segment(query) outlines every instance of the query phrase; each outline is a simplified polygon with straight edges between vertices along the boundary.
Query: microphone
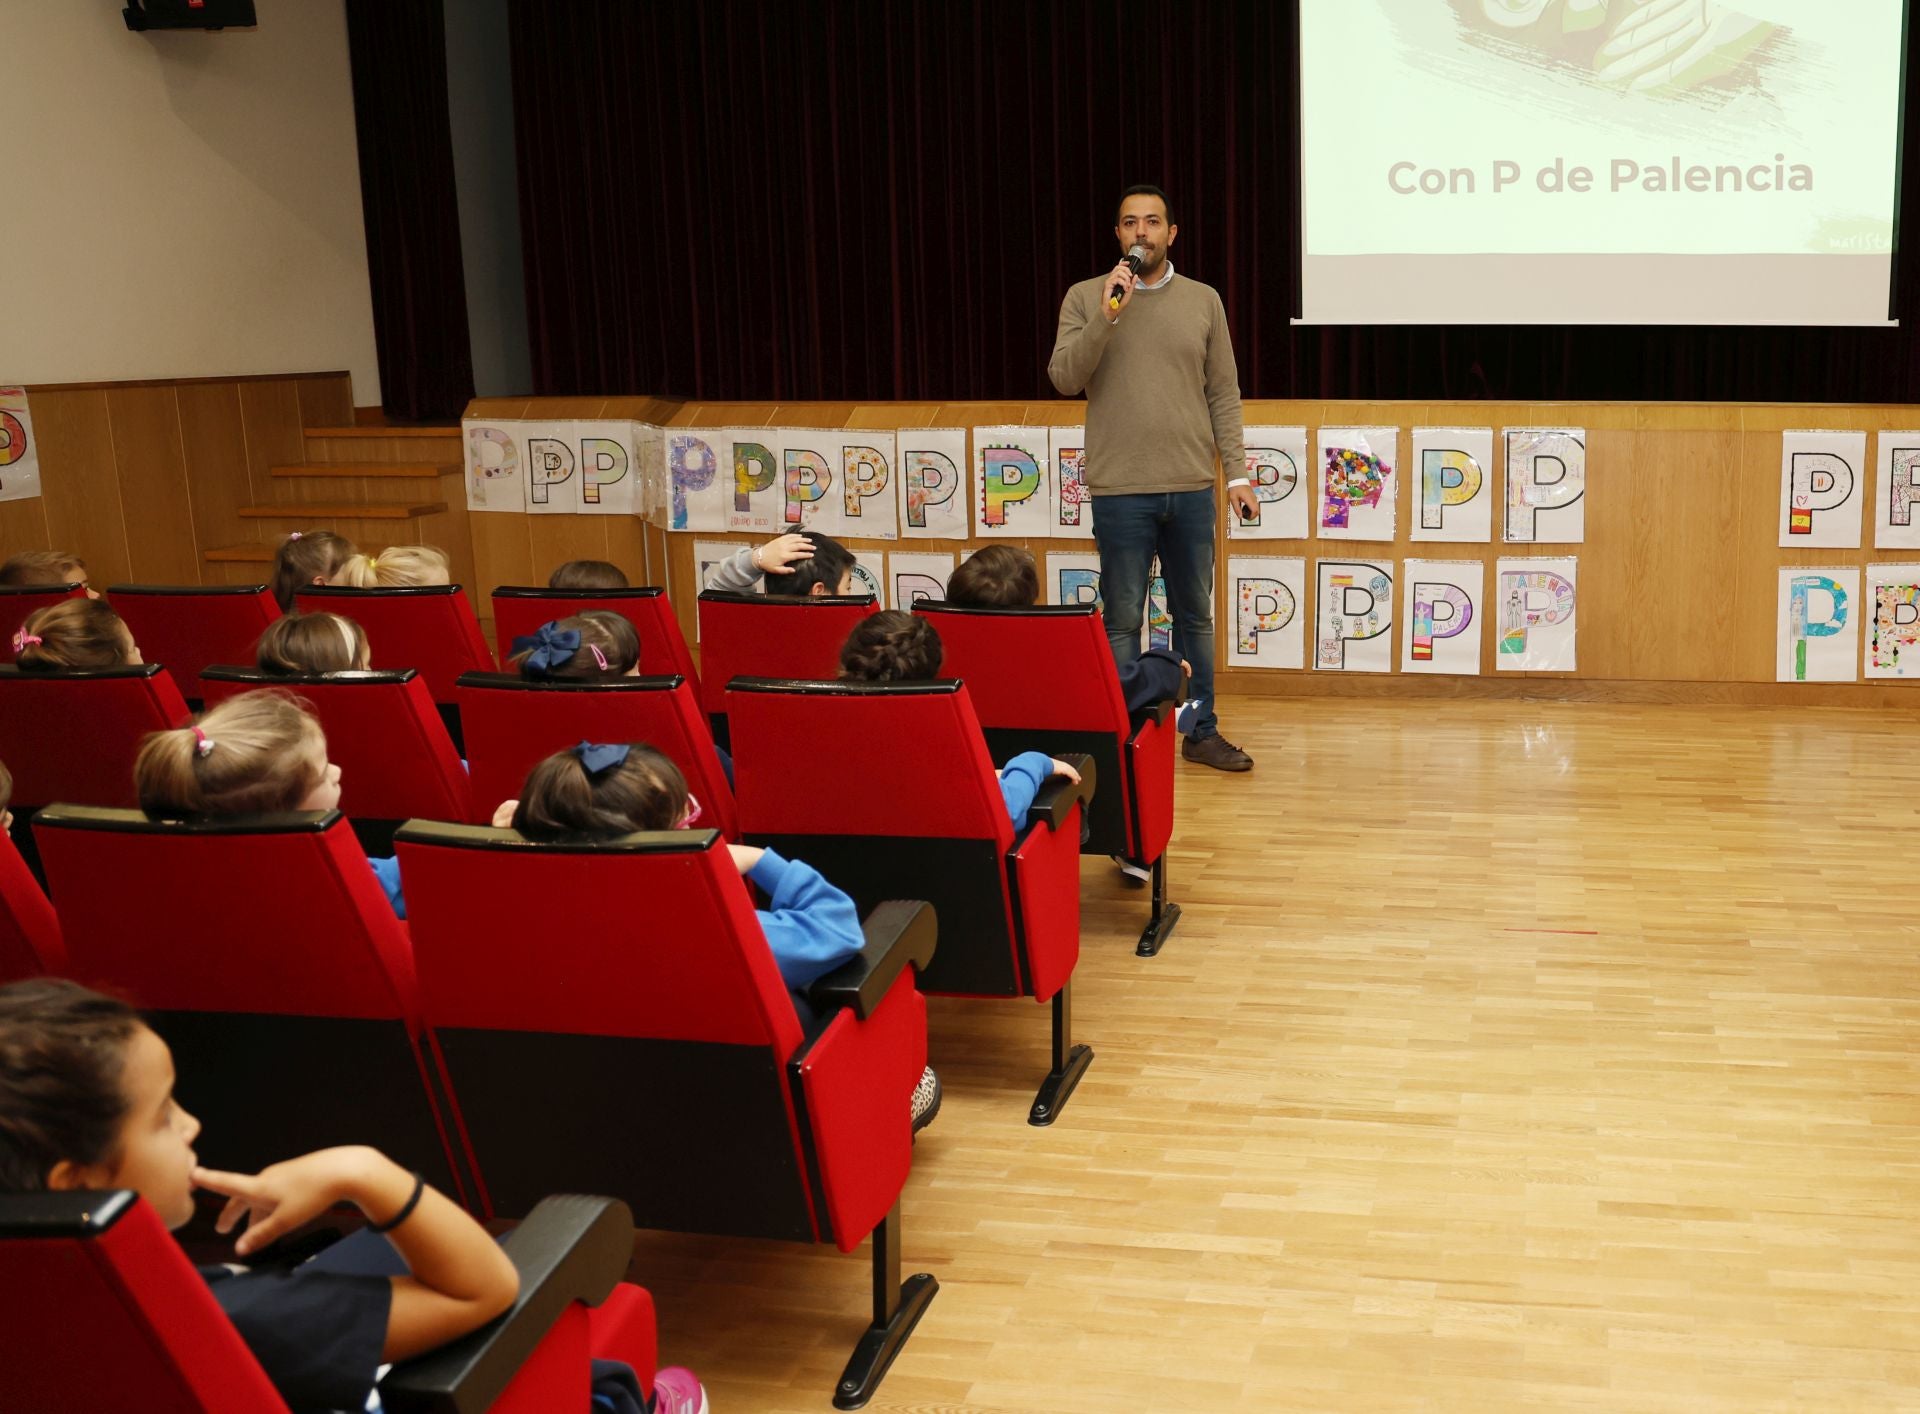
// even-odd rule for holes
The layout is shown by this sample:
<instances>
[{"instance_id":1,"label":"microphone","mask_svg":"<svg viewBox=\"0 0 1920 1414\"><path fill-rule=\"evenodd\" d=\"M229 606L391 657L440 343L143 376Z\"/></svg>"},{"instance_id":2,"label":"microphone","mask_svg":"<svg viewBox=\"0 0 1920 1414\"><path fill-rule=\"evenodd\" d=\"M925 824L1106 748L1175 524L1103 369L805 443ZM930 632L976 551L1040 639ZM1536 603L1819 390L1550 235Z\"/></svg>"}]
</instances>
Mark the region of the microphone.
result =
<instances>
[{"instance_id":1,"label":"microphone","mask_svg":"<svg viewBox=\"0 0 1920 1414\"><path fill-rule=\"evenodd\" d=\"M1147 254L1146 248L1142 245L1136 244L1129 249L1124 261L1132 271L1137 274ZM1118 310L1125 291L1124 286L1116 281L1109 298L1109 310Z\"/></svg>"}]
</instances>

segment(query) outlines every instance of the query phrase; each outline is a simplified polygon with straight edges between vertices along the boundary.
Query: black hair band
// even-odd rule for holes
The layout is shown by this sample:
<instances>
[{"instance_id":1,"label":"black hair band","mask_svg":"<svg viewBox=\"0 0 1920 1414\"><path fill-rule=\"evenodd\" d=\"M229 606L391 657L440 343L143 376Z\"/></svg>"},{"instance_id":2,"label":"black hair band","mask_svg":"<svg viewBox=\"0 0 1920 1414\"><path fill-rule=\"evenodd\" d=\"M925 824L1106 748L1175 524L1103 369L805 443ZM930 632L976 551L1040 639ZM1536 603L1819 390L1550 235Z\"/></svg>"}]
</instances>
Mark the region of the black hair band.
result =
<instances>
[{"instance_id":1,"label":"black hair band","mask_svg":"<svg viewBox=\"0 0 1920 1414\"><path fill-rule=\"evenodd\" d=\"M377 1234L385 1234L395 1229L405 1222L414 1212L422 1198L425 1186L422 1174L416 1170L414 1174L415 1183L411 1195L397 1214L385 1223L369 1224L368 1231Z\"/></svg>"}]
</instances>

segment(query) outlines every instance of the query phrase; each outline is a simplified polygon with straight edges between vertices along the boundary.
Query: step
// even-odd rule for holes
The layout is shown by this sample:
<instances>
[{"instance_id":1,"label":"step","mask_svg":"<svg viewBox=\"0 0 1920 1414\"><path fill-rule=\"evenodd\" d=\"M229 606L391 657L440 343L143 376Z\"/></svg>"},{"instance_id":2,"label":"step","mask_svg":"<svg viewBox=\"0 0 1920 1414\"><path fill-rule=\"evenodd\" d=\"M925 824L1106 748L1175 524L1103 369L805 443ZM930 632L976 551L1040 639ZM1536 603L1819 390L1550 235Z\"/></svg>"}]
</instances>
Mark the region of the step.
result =
<instances>
[{"instance_id":1,"label":"step","mask_svg":"<svg viewBox=\"0 0 1920 1414\"><path fill-rule=\"evenodd\" d=\"M420 463L404 464L347 462L326 464L310 463L270 467L270 474L275 477L295 478L312 477L399 479L437 479L440 475L460 473L462 469L458 463Z\"/></svg>"},{"instance_id":2,"label":"step","mask_svg":"<svg viewBox=\"0 0 1920 1414\"><path fill-rule=\"evenodd\" d=\"M303 429L304 435L310 438L410 438L421 437L458 439L461 435L460 424L454 423L443 426L342 426L308 427Z\"/></svg>"},{"instance_id":3,"label":"step","mask_svg":"<svg viewBox=\"0 0 1920 1414\"><path fill-rule=\"evenodd\" d=\"M321 523L337 520L408 520L446 512L449 506L443 500L412 504L274 504L239 507L238 515L244 518L294 520L310 523Z\"/></svg>"}]
</instances>

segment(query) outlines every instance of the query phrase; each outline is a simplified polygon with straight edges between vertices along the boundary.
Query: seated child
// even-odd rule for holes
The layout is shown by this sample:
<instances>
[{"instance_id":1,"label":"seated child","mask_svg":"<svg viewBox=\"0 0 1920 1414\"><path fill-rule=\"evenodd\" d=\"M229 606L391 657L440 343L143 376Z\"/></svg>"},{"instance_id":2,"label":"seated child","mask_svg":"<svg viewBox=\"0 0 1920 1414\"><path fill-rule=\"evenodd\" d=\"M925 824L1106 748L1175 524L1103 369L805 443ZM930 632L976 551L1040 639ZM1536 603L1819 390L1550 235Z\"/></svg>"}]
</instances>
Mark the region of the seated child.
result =
<instances>
[{"instance_id":1,"label":"seated child","mask_svg":"<svg viewBox=\"0 0 1920 1414\"><path fill-rule=\"evenodd\" d=\"M677 766L661 752L647 745L594 745L584 742L539 762L529 774L522 799L502 804L493 819L495 827L511 827L527 839L614 838L628 833L689 828L699 822L700 810ZM772 849L728 845L735 867L768 897L771 907L756 914L803 1026L812 1031L819 1021L804 994L806 987L859 952L865 943L860 917L852 900L806 863L785 858ZM913 1127L916 1132L931 1120L939 1105L940 1085L929 1069L914 1092Z\"/></svg>"},{"instance_id":2,"label":"seated child","mask_svg":"<svg viewBox=\"0 0 1920 1414\"><path fill-rule=\"evenodd\" d=\"M140 808L153 817L200 817L335 809L341 798L341 769L327 759L327 744L320 723L305 703L283 689L262 689L240 694L200 715L191 726L148 734L135 760L135 785ZM406 919L405 904L397 858L369 858L368 862L397 917Z\"/></svg>"},{"instance_id":3,"label":"seated child","mask_svg":"<svg viewBox=\"0 0 1920 1414\"><path fill-rule=\"evenodd\" d=\"M126 1003L59 979L35 979L0 988L0 1189L19 1191L134 1190L174 1229L194 1217L196 1187L228 1198L216 1227L225 1234L247 1219L234 1251L243 1259L342 1202L357 1207L404 1261L407 1275L367 1275L305 1267L240 1272L224 1265L200 1269L211 1291L284 1400L294 1408L365 1409L381 1365L428 1352L485 1324L510 1307L519 1292L519 1272L486 1231L452 1201L371 1147L335 1147L277 1163L252 1176L199 1167L192 1146L202 1127L174 1098L174 1064L168 1047ZM692 1414L704 1408L704 1393L689 1371L658 1372L656 1414ZM85 1387L85 1372L75 1371L76 1391Z\"/></svg>"},{"instance_id":4,"label":"seated child","mask_svg":"<svg viewBox=\"0 0 1920 1414\"><path fill-rule=\"evenodd\" d=\"M608 589L625 589L630 587L627 575L617 566L609 562L596 560L575 560L564 563L553 571L549 579L549 588L585 591Z\"/></svg>"},{"instance_id":5,"label":"seated child","mask_svg":"<svg viewBox=\"0 0 1920 1414\"><path fill-rule=\"evenodd\" d=\"M61 587L76 584L81 585L89 598L98 598L99 594L88 585L88 573L83 559L69 552L55 551L25 551L10 556L0 567L0 587Z\"/></svg>"},{"instance_id":6,"label":"seated child","mask_svg":"<svg viewBox=\"0 0 1920 1414\"><path fill-rule=\"evenodd\" d=\"M854 556L846 547L818 531L783 535L759 546L741 548L732 558L714 567L705 588L741 593L759 588L764 592L786 595L839 596L857 593L853 576Z\"/></svg>"},{"instance_id":7,"label":"seated child","mask_svg":"<svg viewBox=\"0 0 1920 1414\"><path fill-rule=\"evenodd\" d=\"M874 683L928 681L938 677L944 651L937 632L927 619L901 610L887 610L867 617L849 633L840 654L843 681ZM1073 766L1035 751L1015 755L999 773L1000 788L1012 822L1020 826L1041 786L1052 776L1063 776L1075 784L1081 779Z\"/></svg>"},{"instance_id":8,"label":"seated child","mask_svg":"<svg viewBox=\"0 0 1920 1414\"><path fill-rule=\"evenodd\" d=\"M435 547L420 545L392 547L375 555L357 554L346 560L329 580L332 585L362 589L450 585L450 559L446 552Z\"/></svg>"},{"instance_id":9,"label":"seated child","mask_svg":"<svg viewBox=\"0 0 1920 1414\"><path fill-rule=\"evenodd\" d=\"M1039 602L1039 582L1033 555L1024 548L1007 545L989 545L978 550L956 568L947 584L946 603L962 608L1025 607ZM1183 659L1167 650L1147 649L1135 661L1116 666L1128 714L1144 713L1161 701L1178 700L1191 666Z\"/></svg>"},{"instance_id":10,"label":"seated child","mask_svg":"<svg viewBox=\"0 0 1920 1414\"><path fill-rule=\"evenodd\" d=\"M328 584L346 561L357 554L356 546L341 536L329 530L293 531L277 548L272 579L272 590L284 613L293 610L295 592L298 588Z\"/></svg>"},{"instance_id":11,"label":"seated child","mask_svg":"<svg viewBox=\"0 0 1920 1414\"><path fill-rule=\"evenodd\" d=\"M16 664L22 672L44 673L141 665L143 659L128 627L104 600L73 598L40 609L29 615L12 639Z\"/></svg>"},{"instance_id":12,"label":"seated child","mask_svg":"<svg viewBox=\"0 0 1920 1414\"><path fill-rule=\"evenodd\" d=\"M606 677L639 676L640 643L636 629L626 617L610 611L593 610L540 625L534 634L515 638L509 663L525 677L537 680L590 681Z\"/></svg>"},{"instance_id":13,"label":"seated child","mask_svg":"<svg viewBox=\"0 0 1920 1414\"><path fill-rule=\"evenodd\" d=\"M351 619L331 613L292 611L273 623L260 635L255 653L258 670L278 676L301 676L368 671L370 667L370 646L363 626Z\"/></svg>"}]
</instances>

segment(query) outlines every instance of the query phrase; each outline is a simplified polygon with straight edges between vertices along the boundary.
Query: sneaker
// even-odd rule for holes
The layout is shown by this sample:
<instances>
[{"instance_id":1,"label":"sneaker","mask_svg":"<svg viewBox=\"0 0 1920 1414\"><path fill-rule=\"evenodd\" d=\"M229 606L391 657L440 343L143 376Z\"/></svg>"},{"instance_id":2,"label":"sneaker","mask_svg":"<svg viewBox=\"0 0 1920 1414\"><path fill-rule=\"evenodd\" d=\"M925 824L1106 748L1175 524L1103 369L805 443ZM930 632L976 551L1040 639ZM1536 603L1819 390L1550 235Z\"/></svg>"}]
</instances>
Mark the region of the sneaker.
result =
<instances>
[{"instance_id":1,"label":"sneaker","mask_svg":"<svg viewBox=\"0 0 1920 1414\"><path fill-rule=\"evenodd\" d=\"M911 1132L916 1135L936 1118L942 1102L942 1087L938 1076L931 1066L927 1066L915 1087L910 1100Z\"/></svg>"},{"instance_id":2,"label":"sneaker","mask_svg":"<svg viewBox=\"0 0 1920 1414\"><path fill-rule=\"evenodd\" d=\"M1244 772L1252 769L1253 761L1248 754L1217 733L1203 738L1187 737L1183 744L1182 753L1184 760L1231 772Z\"/></svg>"},{"instance_id":3,"label":"sneaker","mask_svg":"<svg viewBox=\"0 0 1920 1414\"><path fill-rule=\"evenodd\" d=\"M701 1383L691 1371L683 1367L668 1367L656 1371L654 1378L654 1393L653 1414L709 1414L709 1405L706 1393Z\"/></svg>"},{"instance_id":4,"label":"sneaker","mask_svg":"<svg viewBox=\"0 0 1920 1414\"><path fill-rule=\"evenodd\" d=\"M1151 867L1137 863L1120 854L1113 854L1109 857L1122 875L1125 883L1136 887L1144 885L1151 880Z\"/></svg>"},{"instance_id":5,"label":"sneaker","mask_svg":"<svg viewBox=\"0 0 1920 1414\"><path fill-rule=\"evenodd\" d=\"M1197 698L1184 701L1177 710L1175 718L1175 730L1182 735L1189 733L1200 714L1202 700Z\"/></svg>"}]
</instances>

